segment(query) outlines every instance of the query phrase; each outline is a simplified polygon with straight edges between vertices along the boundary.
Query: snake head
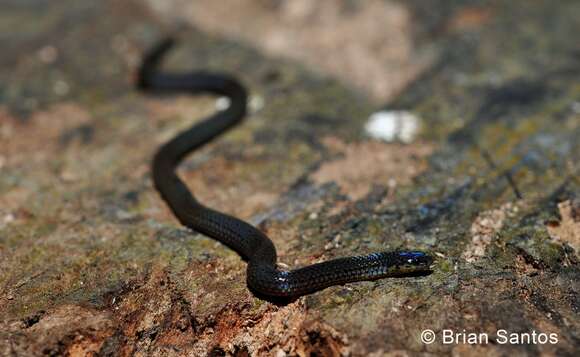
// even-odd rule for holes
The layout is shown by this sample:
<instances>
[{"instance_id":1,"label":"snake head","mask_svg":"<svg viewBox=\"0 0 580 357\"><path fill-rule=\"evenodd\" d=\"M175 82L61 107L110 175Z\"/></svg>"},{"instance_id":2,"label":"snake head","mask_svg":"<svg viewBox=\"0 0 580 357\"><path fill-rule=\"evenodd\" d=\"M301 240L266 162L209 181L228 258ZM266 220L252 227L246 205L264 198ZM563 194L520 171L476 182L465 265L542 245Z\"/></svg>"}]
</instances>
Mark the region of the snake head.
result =
<instances>
[{"instance_id":1,"label":"snake head","mask_svg":"<svg viewBox=\"0 0 580 357\"><path fill-rule=\"evenodd\" d=\"M397 275L402 275L420 273L424 273L431 272L431 266L434 260L432 256L420 251L400 251L398 252L394 252L392 258L392 267L394 272L397 272Z\"/></svg>"}]
</instances>

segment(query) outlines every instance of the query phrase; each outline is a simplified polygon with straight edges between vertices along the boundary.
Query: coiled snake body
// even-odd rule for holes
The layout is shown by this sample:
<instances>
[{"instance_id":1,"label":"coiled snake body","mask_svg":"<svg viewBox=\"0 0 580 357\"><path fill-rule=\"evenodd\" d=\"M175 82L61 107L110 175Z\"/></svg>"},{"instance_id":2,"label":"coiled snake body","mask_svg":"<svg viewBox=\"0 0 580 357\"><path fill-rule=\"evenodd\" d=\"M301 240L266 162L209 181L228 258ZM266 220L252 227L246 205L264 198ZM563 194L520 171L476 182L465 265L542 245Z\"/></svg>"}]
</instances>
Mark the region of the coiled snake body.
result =
<instances>
[{"instance_id":1,"label":"coiled snake body","mask_svg":"<svg viewBox=\"0 0 580 357\"><path fill-rule=\"evenodd\" d=\"M203 72L184 74L161 73L157 70L162 59L175 42L167 38L145 55L139 71L138 86L141 91L168 93L178 92L191 93L207 92L228 97L230 101L229 107L182 132L161 147L154 156L152 173L155 186L180 222L191 229L217 240L234 250L247 262L247 284L250 289L258 294L268 297L298 297L334 285L393 276L412 275L419 273L428 273L433 260L431 256L419 251L398 251L375 253L363 256L341 258L320 263L289 271L283 271L276 268L277 254L274 244L264 233L246 222L204 206L196 199L175 172L176 167L187 154L205 144L240 122L246 114L247 93L244 87L235 79L226 75Z\"/></svg>"}]
</instances>

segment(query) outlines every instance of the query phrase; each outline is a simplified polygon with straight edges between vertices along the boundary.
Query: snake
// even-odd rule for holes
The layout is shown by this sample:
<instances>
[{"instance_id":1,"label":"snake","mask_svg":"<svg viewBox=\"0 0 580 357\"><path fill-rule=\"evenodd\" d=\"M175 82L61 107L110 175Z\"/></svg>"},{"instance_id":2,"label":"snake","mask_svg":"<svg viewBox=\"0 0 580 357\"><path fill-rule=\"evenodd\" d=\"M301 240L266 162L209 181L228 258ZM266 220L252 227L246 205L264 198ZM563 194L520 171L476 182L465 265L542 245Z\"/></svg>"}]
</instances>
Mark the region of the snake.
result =
<instances>
[{"instance_id":1,"label":"snake","mask_svg":"<svg viewBox=\"0 0 580 357\"><path fill-rule=\"evenodd\" d=\"M331 286L390 277L425 275L432 272L433 257L426 252L415 250L395 250L364 255L338 258L290 270L280 268L277 262L277 251L271 239L259 229L240 219L205 206L197 200L176 172L177 166L189 154L240 123L247 114L248 93L244 86L233 76L221 72L197 71L174 73L160 71L161 62L176 42L175 38L167 37L144 53L137 75L136 88L146 94L185 93L191 94L206 93L229 98L229 105L178 134L159 148L154 155L152 163L152 177L155 188L180 223L191 230L216 240L233 250L247 263L246 283L249 290L259 296L274 298L294 298L313 293Z\"/></svg>"}]
</instances>

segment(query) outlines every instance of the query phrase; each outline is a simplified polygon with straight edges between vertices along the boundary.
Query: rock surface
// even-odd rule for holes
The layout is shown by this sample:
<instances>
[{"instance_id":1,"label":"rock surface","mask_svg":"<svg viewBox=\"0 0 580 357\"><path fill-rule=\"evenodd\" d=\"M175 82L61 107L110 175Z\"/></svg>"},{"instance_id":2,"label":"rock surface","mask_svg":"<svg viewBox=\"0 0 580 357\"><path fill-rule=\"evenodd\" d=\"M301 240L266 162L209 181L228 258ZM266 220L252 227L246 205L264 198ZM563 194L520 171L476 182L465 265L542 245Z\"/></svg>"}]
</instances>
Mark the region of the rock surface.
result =
<instances>
[{"instance_id":1,"label":"rock surface","mask_svg":"<svg viewBox=\"0 0 580 357\"><path fill-rule=\"evenodd\" d=\"M426 353L464 355L574 355L580 349L579 252L580 192L580 58L575 36L580 30L580 2L536 1L524 7L514 2L473 2L468 5L449 0L426 4L419 1L393 2L392 7L409 14L410 48L433 47L434 57L413 82L401 82L394 97L380 109L357 89L363 88L351 78L332 75L323 64L299 58L272 58L252 46L252 36L228 39L229 30L218 21L209 30L184 13L185 20L202 28L182 27L182 42L166 65L174 69L207 68L235 73L251 88L253 113L242 125L187 159L179 171L202 202L256 224L274 240L282 263L294 267L336 257L399 248L420 248L438 255L433 275L418 278L388 279L332 287L283 306L255 298L245 287L245 263L223 245L181 228L152 187L148 162L158 146L181 129L215 110L217 99L209 96L152 98L138 94L132 86L141 53L173 28L170 20L181 8L160 10L149 1L56 2L7 0L0 15L0 197L0 355L274 355L321 355L388 356ZM407 111L423 121L421 134L411 143L379 143L363 135L368 116L379 109ZM502 344L499 329L518 334L535 332L557 335L557 344ZM442 330L489 334L489 344L441 343ZM438 340L424 345L419 338L423 329L435 330ZM277 12L274 0L256 2Z\"/></svg>"}]
</instances>

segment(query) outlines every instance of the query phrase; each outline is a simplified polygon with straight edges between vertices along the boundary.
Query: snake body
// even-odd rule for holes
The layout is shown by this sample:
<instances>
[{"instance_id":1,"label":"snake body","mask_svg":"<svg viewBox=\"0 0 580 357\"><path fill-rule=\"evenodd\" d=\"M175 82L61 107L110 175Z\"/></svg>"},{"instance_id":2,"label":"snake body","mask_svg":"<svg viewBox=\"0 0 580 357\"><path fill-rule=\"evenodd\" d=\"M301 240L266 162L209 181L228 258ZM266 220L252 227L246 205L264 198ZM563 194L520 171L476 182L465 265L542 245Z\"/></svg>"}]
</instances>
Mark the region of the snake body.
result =
<instances>
[{"instance_id":1,"label":"snake body","mask_svg":"<svg viewBox=\"0 0 580 357\"><path fill-rule=\"evenodd\" d=\"M174 44L174 40L170 38L161 42L145 55L138 74L138 89L152 93L196 93L205 92L228 97L230 101L229 107L192 126L161 146L154 156L152 170L154 185L181 224L220 242L237 252L247 263L247 286L255 293L269 297L286 297L293 298L320 290L330 286L364 280L371 280L386 277L428 273L433 260L431 256L419 251L393 251L336 259L289 271L279 270L276 265L277 255L274 244L264 233L244 221L204 206L193 195L176 173L176 167L185 156L239 123L246 116L247 91L234 77L223 74L205 72L179 73L161 73L158 69L163 58Z\"/></svg>"}]
</instances>

